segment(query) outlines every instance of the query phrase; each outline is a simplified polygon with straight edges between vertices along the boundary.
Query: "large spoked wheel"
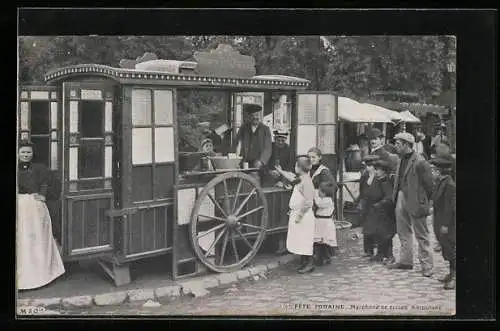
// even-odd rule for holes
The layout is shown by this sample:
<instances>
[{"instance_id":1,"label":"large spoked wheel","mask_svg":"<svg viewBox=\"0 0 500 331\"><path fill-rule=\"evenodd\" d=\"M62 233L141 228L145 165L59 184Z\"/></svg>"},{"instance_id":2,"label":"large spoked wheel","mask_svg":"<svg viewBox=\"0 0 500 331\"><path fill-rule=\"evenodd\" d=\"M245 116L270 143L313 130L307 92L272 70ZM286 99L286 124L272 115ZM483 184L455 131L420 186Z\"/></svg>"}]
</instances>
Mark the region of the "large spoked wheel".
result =
<instances>
[{"instance_id":1,"label":"large spoked wheel","mask_svg":"<svg viewBox=\"0 0 500 331\"><path fill-rule=\"evenodd\" d=\"M265 195L258 181L250 175L240 172L229 172L216 177L207 184L200 193L192 211L190 227L191 227L191 243L196 255L203 264L213 271L218 272L229 272L240 269L250 262L257 253L262 244L265 237L267 227L268 207Z\"/></svg>"}]
</instances>

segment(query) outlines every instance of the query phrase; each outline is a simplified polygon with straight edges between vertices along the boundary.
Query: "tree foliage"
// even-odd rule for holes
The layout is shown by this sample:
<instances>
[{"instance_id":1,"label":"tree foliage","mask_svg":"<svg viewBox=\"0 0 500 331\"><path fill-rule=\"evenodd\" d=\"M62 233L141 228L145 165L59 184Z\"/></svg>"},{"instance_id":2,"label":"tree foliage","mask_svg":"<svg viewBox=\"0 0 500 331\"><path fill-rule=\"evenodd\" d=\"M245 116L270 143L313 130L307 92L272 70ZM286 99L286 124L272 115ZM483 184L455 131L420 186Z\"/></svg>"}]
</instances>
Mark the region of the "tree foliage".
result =
<instances>
[{"instance_id":1,"label":"tree foliage","mask_svg":"<svg viewBox=\"0 0 500 331\"><path fill-rule=\"evenodd\" d=\"M394 90L417 93L423 101L441 90L446 59L443 39L436 36L224 36L66 36L36 37L28 36L19 38L19 68L21 84L43 84L43 75L49 70L73 64L96 63L118 67L121 59L135 59L147 52L155 53L160 59L193 60L194 52L213 49L220 43L230 44L241 53L255 57L257 74L276 74L300 77L311 80L311 90L333 91L342 95L358 98L368 97L371 92ZM196 122L205 121L223 121L215 114L211 114L212 110L223 107L227 100L204 93L191 93L179 99L179 108L178 117L183 143L191 145L200 140L197 136Z\"/></svg>"}]
</instances>

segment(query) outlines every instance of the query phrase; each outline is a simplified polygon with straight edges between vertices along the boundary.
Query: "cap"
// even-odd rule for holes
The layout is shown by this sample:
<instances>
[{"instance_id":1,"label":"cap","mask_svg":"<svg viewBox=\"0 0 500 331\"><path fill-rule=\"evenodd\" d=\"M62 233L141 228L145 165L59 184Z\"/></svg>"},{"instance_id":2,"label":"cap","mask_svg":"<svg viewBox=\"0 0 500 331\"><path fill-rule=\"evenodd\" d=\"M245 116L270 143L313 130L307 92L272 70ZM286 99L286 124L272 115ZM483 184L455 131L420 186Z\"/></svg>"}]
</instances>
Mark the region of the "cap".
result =
<instances>
[{"instance_id":1,"label":"cap","mask_svg":"<svg viewBox=\"0 0 500 331\"><path fill-rule=\"evenodd\" d=\"M383 137L383 133L378 129L377 128L373 128L369 133L368 135L368 139L372 140L373 139L380 138L378 137Z\"/></svg>"},{"instance_id":2,"label":"cap","mask_svg":"<svg viewBox=\"0 0 500 331\"><path fill-rule=\"evenodd\" d=\"M243 111L247 113L254 113L258 112L262 110L262 107L260 105L254 104L243 104Z\"/></svg>"},{"instance_id":3,"label":"cap","mask_svg":"<svg viewBox=\"0 0 500 331\"><path fill-rule=\"evenodd\" d=\"M275 137L284 137L284 138L288 137L288 132L286 131L274 130L273 133Z\"/></svg>"},{"instance_id":4,"label":"cap","mask_svg":"<svg viewBox=\"0 0 500 331\"><path fill-rule=\"evenodd\" d=\"M449 169L452 167L453 163L453 158L450 156L438 156L440 157L436 157L430 160L429 163L441 169Z\"/></svg>"},{"instance_id":5,"label":"cap","mask_svg":"<svg viewBox=\"0 0 500 331\"><path fill-rule=\"evenodd\" d=\"M413 144L415 143L415 137L411 134L406 132L403 132L396 134L394 138L396 140L400 140Z\"/></svg>"},{"instance_id":6,"label":"cap","mask_svg":"<svg viewBox=\"0 0 500 331\"><path fill-rule=\"evenodd\" d=\"M371 165L376 161L380 160L380 156L375 154L371 154L366 156L363 158L363 163L367 165Z\"/></svg>"}]
</instances>

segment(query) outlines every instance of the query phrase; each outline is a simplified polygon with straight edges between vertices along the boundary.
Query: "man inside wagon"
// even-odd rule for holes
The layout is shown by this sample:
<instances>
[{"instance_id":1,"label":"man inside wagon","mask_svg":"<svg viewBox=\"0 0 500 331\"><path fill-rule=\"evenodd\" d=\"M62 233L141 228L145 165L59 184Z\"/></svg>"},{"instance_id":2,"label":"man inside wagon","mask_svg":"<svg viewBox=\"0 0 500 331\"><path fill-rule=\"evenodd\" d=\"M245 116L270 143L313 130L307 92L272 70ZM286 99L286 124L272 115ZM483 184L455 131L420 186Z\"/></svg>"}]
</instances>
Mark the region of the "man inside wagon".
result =
<instances>
[{"instance_id":1,"label":"man inside wagon","mask_svg":"<svg viewBox=\"0 0 500 331\"><path fill-rule=\"evenodd\" d=\"M261 106L254 104L243 104L243 110L247 117L245 122L239 130L236 137L239 153L242 158L242 162L247 162L249 167L259 169L259 176L261 179L266 165L268 165L272 152L272 141L270 128L261 122L260 115L262 108Z\"/></svg>"}]
</instances>

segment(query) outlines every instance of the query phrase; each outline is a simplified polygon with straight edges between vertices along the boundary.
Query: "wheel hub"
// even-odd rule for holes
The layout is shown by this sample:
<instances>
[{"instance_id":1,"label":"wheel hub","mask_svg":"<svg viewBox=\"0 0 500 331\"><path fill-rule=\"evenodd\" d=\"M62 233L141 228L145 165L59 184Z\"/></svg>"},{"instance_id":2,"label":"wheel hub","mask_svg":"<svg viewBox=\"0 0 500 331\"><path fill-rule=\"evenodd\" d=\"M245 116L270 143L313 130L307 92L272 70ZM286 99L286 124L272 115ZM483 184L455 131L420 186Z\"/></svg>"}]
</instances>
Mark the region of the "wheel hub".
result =
<instances>
[{"instance_id":1,"label":"wheel hub","mask_svg":"<svg viewBox=\"0 0 500 331\"><path fill-rule=\"evenodd\" d=\"M238 220L236 215L229 215L227 218L226 223L227 225L232 227L238 224Z\"/></svg>"}]
</instances>

